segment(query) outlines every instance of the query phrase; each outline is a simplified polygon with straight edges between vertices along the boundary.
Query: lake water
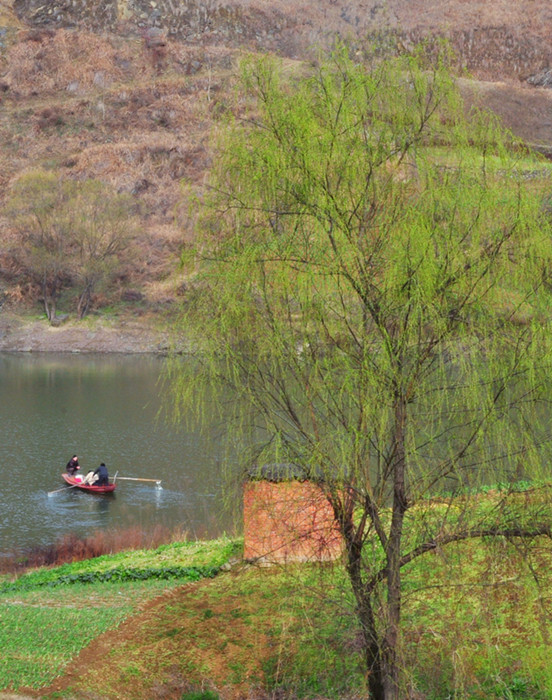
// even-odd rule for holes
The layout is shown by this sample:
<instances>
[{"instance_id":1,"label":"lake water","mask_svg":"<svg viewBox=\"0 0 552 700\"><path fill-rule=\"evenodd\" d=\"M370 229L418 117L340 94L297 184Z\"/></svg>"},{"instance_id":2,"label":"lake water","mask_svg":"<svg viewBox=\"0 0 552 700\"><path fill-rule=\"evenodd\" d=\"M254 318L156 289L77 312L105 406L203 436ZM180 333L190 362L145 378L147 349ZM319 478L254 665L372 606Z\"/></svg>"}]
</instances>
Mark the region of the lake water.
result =
<instances>
[{"instance_id":1,"label":"lake water","mask_svg":"<svg viewBox=\"0 0 552 700\"><path fill-rule=\"evenodd\" d=\"M99 529L150 528L158 524L172 529L182 527L192 537L215 536L232 528L230 516L224 513L221 504L221 426L213 425L208 437L172 425L159 411L162 405L160 379L164 360L154 356L120 356L61 354L0 354L0 555L15 549L51 543L64 533L89 534ZM117 470L120 476L161 479L161 491L152 483L120 481L113 496L96 496L73 489L66 489L49 497L47 493L63 486L60 474L73 453L79 454L82 474L105 461L111 477Z\"/></svg>"}]
</instances>

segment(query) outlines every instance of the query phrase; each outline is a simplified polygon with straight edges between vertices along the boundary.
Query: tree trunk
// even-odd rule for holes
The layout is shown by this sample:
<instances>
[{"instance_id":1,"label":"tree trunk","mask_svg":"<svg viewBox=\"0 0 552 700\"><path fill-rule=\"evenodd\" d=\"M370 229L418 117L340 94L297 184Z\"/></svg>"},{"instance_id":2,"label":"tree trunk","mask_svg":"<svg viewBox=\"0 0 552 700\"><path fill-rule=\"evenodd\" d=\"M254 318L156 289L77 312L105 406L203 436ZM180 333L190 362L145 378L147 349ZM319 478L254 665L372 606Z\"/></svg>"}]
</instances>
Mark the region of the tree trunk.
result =
<instances>
[{"instance_id":1,"label":"tree trunk","mask_svg":"<svg viewBox=\"0 0 552 700\"><path fill-rule=\"evenodd\" d=\"M87 313L90 307L91 297L93 286L92 284L88 283L85 287L78 300L77 314L80 321Z\"/></svg>"},{"instance_id":2,"label":"tree trunk","mask_svg":"<svg viewBox=\"0 0 552 700\"><path fill-rule=\"evenodd\" d=\"M405 441L406 417L407 408L405 398L398 394L394 411L395 416L393 468L393 493L392 516L387 551L387 618L382 653L384 672L384 694L385 700L399 700L400 692L400 685L398 655L399 633L401 610L401 571L400 562L404 515L407 509L406 484L406 464Z\"/></svg>"},{"instance_id":3,"label":"tree trunk","mask_svg":"<svg viewBox=\"0 0 552 700\"><path fill-rule=\"evenodd\" d=\"M45 311L47 317L49 322L52 323L56 316L56 307L55 298L49 293L47 281L45 279L42 286L43 296L43 300Z\"/></svg>"},{"instance_id":4,"label":"tree trunk","mask_svg":"<svg viewBox=\"0 0 552 700\"><path fill-rule=\"evenodd\" d=\"M370 601L367 599L357 605L357 615L361 624L364 652L364 658L367 671L370 696L371 700L386 700L385 687L380 644L377 638L377 632L373 612Z\"/></svg>"},{"instance_id":5,"label":"tree trunk","mask_svg":"<svg viewBox=\"0 0 552 700\"><path fill-rule=\"evenodd\" d=\"M356 601L356 615L360 624L363 654L371 700L385 700L384 677L382 661L381 646L372 605L371 595L372 591L365 586L362 577L362 559L363 539L361 530L354 525L354 510L350 502L347 507L333 499L334 512L342 533L346 545L347 559L346 568Z\"/></svg>"}]
</instances>

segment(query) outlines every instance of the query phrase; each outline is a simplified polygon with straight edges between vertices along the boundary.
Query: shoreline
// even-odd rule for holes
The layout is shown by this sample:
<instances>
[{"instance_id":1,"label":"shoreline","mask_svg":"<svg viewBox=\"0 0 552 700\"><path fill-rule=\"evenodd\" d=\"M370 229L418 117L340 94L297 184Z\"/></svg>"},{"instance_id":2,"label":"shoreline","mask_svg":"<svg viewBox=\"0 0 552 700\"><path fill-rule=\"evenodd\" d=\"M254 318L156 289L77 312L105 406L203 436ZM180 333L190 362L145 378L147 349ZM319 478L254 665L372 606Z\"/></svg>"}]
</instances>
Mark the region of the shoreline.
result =
<instances>
[{"instance_id":1,"label":"shoreline","mask_svg":"<svg viewBox=\"0 0 552 700\"><path fill-rule=\"evenodd\" d=\"M83 321L69 320L57 326L50 325L46 320L21 316L13 313L2 312L0 316L0 352L29 353L109 353L132 354L167 354L169 347L169 332L156 328L150 317L141 318L137 317L109 319L99 317L87 318Z\"/></svg>"}]
</instances>

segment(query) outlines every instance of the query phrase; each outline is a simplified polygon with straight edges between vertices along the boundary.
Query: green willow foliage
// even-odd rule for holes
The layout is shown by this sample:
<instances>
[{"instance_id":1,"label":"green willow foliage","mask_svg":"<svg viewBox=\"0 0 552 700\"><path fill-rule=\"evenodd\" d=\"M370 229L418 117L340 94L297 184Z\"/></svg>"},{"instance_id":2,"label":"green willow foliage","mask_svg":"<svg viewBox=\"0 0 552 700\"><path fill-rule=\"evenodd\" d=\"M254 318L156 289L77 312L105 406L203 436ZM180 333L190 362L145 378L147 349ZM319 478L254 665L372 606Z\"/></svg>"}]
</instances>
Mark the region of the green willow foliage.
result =
<instances>
[{"instance_id":1,"label":"green willow foliage","mask_svg":"<svg viewBox=\"0 0 552 700\"><path fill-rule=\"evenodd\" d=\"M286 83L269 61L244 66L245 96L255 104L252 119L235 121L223 135L215 161L213 186L203 222L205 235L198 246L198 290L183 323L185 332L199 331L194 340L199 356L212 359L209 375L216 391L220 376L259 411L256 417L274 438L263 448L262 459L299 459L339 474L346 464L348 480L353 469L384 495L388 488L384 475L385 457L393 448L393 405L398 392L408 403L407 454L415 476L412 498L434 487L436 473L456 475L471 483L481 472L474 465L519 453L527 465L532 457L534 418L524 424L522 412L536 410L530 399L548 370L550 225L541 212L539 191L517 166L506 136L485 114L466 120L453 82L445 66L424 73L413 57L365 68L340 55L311 76ZM193 387L196 369L180 386L182 393Z\"/></svg>"},{"instance_id":2,"label":"green willow foliage","mask_svg":"<svg viewBox=\"0 0 552 700\"><path fill-rule=\"evenodd\" d=\"M469 496L487 483L545 476L549 429L544 408L549 397L551 229L538 174L545 170L486 114L465 109L444 56L429 66L417 55L359 64L342 49L311 71L284 76L270 59L246 61L235 117L219 134L210 188L202 207L198 243L185 260L196 280L178 331L191 339L197 363L173 364L170 376L177 405L193 405L200 417L208 399L234 392L236 411L223 404L231 438L241 435L252 447L249 459L297 463L319 480L328 493L346 542L347 565L357 602L373 696L391 698L399 693L400 595L402 570L412 558L447 542L485 534L533 534L546 531L550 513L541 498L532 513L509 505L507 490L490 509L471 509ZM361 550L369 540L375 555L360 566ZM446 505L435 512L431 499L438 495Z\"/></svg>"}]
</instances>

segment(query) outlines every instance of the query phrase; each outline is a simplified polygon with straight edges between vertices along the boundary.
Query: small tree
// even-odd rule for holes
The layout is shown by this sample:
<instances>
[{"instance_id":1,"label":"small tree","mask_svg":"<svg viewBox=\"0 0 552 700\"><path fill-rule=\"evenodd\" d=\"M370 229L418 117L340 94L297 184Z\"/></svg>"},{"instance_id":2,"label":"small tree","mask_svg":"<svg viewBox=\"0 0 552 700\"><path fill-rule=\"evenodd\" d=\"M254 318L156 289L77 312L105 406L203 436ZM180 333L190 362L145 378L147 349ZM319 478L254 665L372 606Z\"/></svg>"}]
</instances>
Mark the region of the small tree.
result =
<instances>
[{"instance_id":1,"label":"small tree","mask_svg":"<svg viewBox=\"0 0 552 700\"><path fill-rule=\"evenodd\" d=\"M116 194L106 185L96 180L89 180L82 183L74 183L71 199L71 210L69 214L71 223L71 234L75 250L74 259L74 272L79 283L80 291L77 307L78 318L83 318L89 311L93 293L99 283L108 280L120 265L119 255L126 250L128 255L128 246L136 228L135 217L133 213L134 205L131 196Z\"/></svg>"},{"instance_id":2,"label":"small tree","mask_svg":"<svg viewBox=\"0 0 552 700\"><path fill-rule=\"evenodd\" d=\"M252 410L236 413L238 427L254 426L256 460L295 462L322 483L345 541L345 564L355 601L372 698L401 698L401 597L410 562L428 553L468 538L532 538L550 534L551 512L546 499L535 497L522 505L510 487L484 502L475 497L482 484L540 475L544 435L538 404L548 387L546 371L550 356L549 317L550 225L541 212L539 186L526 178L510 139L489 116L474 112L467 118L444 58L429 67L416 55L358 65L341 49L309 75L285 82L268 59L245 64L241 106L251 117L228 124L219 141L200 241L188 260L196 264L197 284L178 329L193 340L197 364L174 363L170 377L177 401L200 407L207 390L231 389Z\"/></svg>"},{"instance_id":3,"label":"small tree","mask_svg":"<svg viewBox=\"0 0 552 700\"><path fill-rule=\"evenodd\" d=\"M115 194L109 186L96 180L76 181L64 180L52 173L33 171L20 178L14 185L8 202L7 213L19 234L21 244L14 252L26 274L41 287L47 317L51 322L55 318L57 302L62 289L76 283L80 289L77 307L78 318L83 318L89 310L93 294L98 284L109 279L120 264L119 254L127 249L136 227L131 196Z\"/></svg>"},{"instance_id":4,"label":"small tree","mask_svg":"<svg viewBox=\"0 0 552 700\"><path fill-rule=\"evenodd\" d=\"M31 172L18 179L11 191L7 207L7 213L19 234L19 244L13 253L28 277L39 286L48 320L52 322L56 315L57 302L62 289L69 281L67 264L70 247L67 234L64 212L67 200L67 195L61 182L53 173L41 172Z\"/></svg>"}]
</instances>

